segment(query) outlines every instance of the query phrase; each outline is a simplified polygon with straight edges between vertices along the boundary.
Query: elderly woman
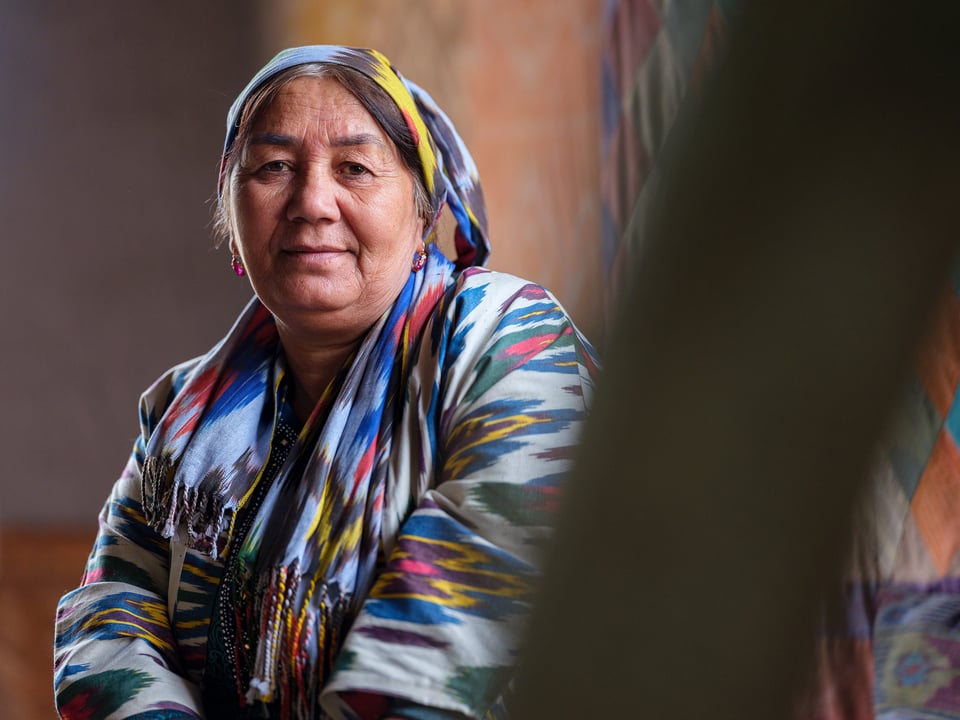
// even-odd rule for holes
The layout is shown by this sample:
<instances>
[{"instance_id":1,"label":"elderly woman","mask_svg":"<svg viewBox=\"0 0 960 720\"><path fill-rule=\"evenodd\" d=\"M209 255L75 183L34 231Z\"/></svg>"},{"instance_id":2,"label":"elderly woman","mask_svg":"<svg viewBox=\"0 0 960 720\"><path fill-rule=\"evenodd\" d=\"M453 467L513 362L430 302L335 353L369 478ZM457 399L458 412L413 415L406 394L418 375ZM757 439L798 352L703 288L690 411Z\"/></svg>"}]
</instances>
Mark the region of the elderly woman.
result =
<instances>
[{"instance_id":1,"label":"elderly woman","mask_svg":"<svg viewBox=\"0 0 960 720\"><path fill-rule=\"evenodd\" d=\"M205 355L169 370L140 399L141 435L100 516L100 530L80 587L63 597L58 610L55 656L57 706L63 718L446 718L503 716L539 551L590 400L593 353L554 298L538 285L479 268L488 252L483 199L470 156L443 112L376 51L311 45L282 52L257 74L230 109L220 177L219 225L228 239L234 271L248 278L256 295L221 342ZM452 263L435 246L436 220L444 204L453 212L457 259Z\"/></svg>"}]
</instances>

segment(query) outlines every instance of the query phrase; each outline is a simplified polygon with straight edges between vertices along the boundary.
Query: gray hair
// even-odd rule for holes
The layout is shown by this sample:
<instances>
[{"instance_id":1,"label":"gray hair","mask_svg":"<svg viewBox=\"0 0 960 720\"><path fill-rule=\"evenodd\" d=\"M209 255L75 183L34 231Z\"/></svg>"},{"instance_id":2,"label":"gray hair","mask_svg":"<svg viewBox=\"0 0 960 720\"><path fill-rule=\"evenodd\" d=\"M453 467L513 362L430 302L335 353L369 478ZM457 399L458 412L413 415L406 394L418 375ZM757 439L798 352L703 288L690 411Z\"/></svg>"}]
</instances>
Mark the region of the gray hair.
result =
<instances>
[{"instance_id":1,"label":"gray hair","mask_svg":"<svg viewBox=\"0 0 960 720\"><path fill-rule=\"evenodd\" d=\"M332 63L308 63L292 67L270 78L251 95L239 118L237 134L223 161L222 189L215 210L213 224L218 245L236 235L235 199L238 186L237 171L253 126L263 110L271 103L286 84L300 77L331 78L336 80L355 96L376 121L396 147L402 163L414 179L414 203L418 216L424 220L424 228L430 228L438 211L427 191L416 143L398 106L376 82L352 68Z\"/></svg>"}]
</instances>

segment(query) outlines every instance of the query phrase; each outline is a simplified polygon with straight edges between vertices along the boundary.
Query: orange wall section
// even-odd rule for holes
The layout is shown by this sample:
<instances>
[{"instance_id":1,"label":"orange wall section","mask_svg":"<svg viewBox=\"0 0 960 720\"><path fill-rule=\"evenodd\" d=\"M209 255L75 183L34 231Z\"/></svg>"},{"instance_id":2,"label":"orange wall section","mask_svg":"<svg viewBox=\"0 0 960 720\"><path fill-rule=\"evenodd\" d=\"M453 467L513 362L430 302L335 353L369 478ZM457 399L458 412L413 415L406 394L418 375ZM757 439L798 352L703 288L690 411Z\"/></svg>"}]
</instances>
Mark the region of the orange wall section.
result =
<instances>
[{"instance_id":1,"label":"orange wall section","mask_svg":"<svg viewBox=\"0 0 960 720\"><path fill-rule=\"evenodd\" d=\"M425 88L451 117L471 151L479 169L487 203L493 251L488 266L538 282L552 291L593 341L601 326L599 178L601 0L530 0L521 4L510 0L358 0L348 3L317 3L304 0L263 3L260 10L264 59L288 45L328 43L373 47L385 53L402 73Z\"/></svg>"}]
</instances>

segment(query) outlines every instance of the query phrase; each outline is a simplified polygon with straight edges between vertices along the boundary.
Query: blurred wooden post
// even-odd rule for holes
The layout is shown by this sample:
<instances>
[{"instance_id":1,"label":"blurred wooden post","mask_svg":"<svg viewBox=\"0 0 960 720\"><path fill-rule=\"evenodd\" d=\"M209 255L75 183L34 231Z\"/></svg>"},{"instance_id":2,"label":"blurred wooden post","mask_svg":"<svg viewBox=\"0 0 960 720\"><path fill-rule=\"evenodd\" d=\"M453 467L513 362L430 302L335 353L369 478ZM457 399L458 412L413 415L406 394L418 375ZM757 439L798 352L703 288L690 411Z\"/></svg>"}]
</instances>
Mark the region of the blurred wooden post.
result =
<instances>
[{"instance_id":1,"label":"blurred wooden post","mask_svg":"<svg viewBox=\"0 0 960 720\"><path fill-rule=\"evenodd\" d=\"M674 720L784 718L809 665L819 589L830 580L845 546L849 508L891 404L896 398L957 240L958 114L954 8L837 2L751 3L704 100L703 111L687 129L676 164L665 179L662 212L613 331L607 367L562 518L525 658L515 718L670 718Z\"/></svg>"}]
</instances>

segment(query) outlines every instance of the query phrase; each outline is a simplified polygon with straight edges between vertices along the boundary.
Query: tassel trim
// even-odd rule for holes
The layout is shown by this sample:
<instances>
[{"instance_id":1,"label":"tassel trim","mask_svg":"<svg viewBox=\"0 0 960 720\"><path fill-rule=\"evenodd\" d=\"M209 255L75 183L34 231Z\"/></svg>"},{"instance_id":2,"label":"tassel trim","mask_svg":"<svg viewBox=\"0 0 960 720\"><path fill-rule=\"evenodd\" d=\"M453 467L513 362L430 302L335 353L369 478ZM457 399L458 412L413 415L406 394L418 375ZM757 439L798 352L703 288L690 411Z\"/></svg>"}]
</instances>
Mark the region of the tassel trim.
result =
<instances>
[{"instance_id":1,"label":"tassel trim","mask_svg":"<svg viewBox=\"0 0 960 720\"><path fill-rule=\"evenodd\" d=\"M351 595L341 593L336 583L318 585L314 580L304 589L298 565L294 564L288 567L275 568L260 594L260 632L252 675L245 699L248 705L258 701L268 703L279 701L283 717L305 720L316 718L319 711L319 693L328 678L340 649L344 632L349 625L347 618L351 604Z\"/></svg>"},{"instance_id":2,"label":"tassel trim","mask_svg":"<svg viewBox=\"0 0 960 720\"><path fill-rule=\"evenodd\" d=\"M215 559L222 558L229 538L235 514L234 508L225 506L222 498L219 494L186 487L174 479L176 466L168 456L147 456L143 463L141 488L143 513L147 524L164 538L173 538L178 526L184 526L187 531L187 543L190 548L206 554Z\"/></svg>"}]
</instances>

